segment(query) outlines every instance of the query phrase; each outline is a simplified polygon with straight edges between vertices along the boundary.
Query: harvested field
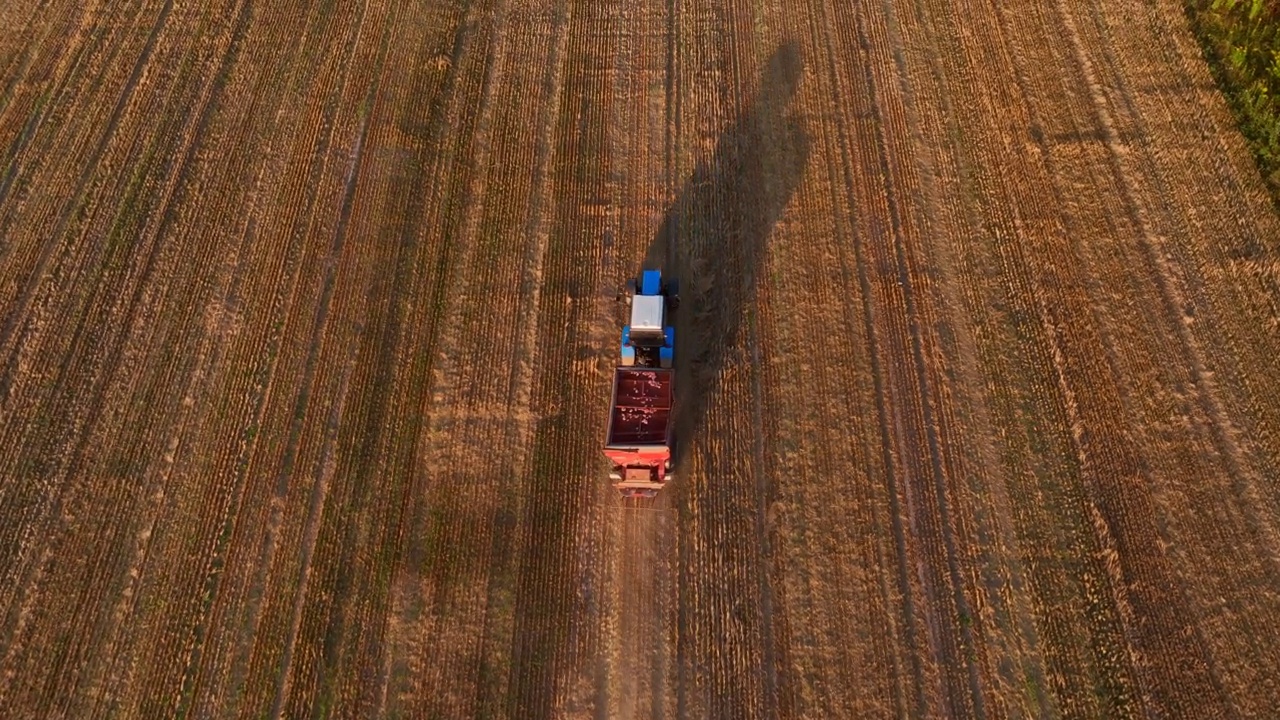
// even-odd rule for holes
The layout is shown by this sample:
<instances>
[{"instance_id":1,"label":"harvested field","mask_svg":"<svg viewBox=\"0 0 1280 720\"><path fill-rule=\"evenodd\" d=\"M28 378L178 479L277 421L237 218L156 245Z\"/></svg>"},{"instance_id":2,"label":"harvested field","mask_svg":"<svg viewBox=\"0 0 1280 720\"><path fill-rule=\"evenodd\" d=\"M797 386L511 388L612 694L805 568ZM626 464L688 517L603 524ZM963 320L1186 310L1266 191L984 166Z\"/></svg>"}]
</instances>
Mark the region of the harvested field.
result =
<instances>
[{"instance_id":1,"label":"harvested field","mask_svg":"<svg viewBox=\"0 0 1280 720\"><path fill-rule=\"evenodd\" d=\"M1268 718L1280 705L1280 222L1189 31L1179 0L906 0L326 2L301 12L295 3L15 0L0 8L0 713L13 718L74 717ZM600 451L621 314L613 295L645 261L681 278L684 298L677 325L677 479L650 505L617 499Z\"/></svg>"}]
</instances>

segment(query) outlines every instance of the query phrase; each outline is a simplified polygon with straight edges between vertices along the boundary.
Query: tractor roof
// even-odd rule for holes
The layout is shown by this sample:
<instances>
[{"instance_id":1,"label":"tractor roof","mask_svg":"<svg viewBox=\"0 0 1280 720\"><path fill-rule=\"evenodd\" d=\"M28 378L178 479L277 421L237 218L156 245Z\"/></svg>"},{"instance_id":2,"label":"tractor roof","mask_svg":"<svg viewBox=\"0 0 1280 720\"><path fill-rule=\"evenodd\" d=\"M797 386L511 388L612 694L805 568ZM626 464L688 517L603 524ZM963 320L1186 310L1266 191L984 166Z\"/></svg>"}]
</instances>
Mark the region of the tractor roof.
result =
<instances>
[{"instance_id":1,"label":"tractor roof","mask_svg":"<svg viewBox=\"0 0 1280 720\"><path fill-rule=\"evenodd\" d=\"M633 333L638 333L654 332L661 333L663 328L663 310L664 298L660 295L635 295L632 300L631 317L630 326Z\"/></svg>"}]
</instances>

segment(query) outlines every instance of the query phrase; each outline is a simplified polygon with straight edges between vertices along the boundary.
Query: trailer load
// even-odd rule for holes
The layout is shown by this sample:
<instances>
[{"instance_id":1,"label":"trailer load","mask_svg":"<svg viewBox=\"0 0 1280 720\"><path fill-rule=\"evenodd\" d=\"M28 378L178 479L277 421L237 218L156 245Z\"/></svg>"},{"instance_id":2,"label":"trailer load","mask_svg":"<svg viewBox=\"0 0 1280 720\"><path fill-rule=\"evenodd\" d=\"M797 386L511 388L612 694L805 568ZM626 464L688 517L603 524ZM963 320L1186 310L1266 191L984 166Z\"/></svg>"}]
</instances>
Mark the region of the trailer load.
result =
<instances>
[{"instance_id":1,"label":"trailer load","mask_svg":"<svg viewBox=\"0 0 1280 720\"><path fill-rule=\"evenodd\" d=\"M629 281L625 293L619 297L630 306L630 322L622 328L619 363L614 373L610 414L603 452L612 464L611 479L624 498L653 498L671 477L674 394L674 330L670 318L678 303L678 287L675 280L664 280L659 270L644 270L640 277Z\"/></svg>"}]
</instances>

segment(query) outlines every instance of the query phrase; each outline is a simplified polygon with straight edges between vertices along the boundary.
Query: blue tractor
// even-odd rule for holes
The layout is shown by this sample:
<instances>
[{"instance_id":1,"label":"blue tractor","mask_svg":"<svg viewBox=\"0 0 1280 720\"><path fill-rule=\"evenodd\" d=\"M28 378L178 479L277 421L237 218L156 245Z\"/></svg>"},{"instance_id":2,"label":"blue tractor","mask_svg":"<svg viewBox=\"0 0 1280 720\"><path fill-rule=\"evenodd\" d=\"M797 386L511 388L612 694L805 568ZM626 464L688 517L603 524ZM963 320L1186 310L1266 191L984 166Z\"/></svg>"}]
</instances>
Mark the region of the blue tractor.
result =
<instances>
[{"instance_id":1,"label":"blue tractor","mask_svg":"<svg viewBox=\"0 0 1280 720\"><path fill-rule=\"evenodd\" d=\"M642 270L640 277L628 280L624 299L630 306L630 323L623 326L621 338L621 366L672 368L674 360L674 328L671 324L671 314L679 305L678 282L674 279L663 280L660 270Z\"/></svg>"}]
</instances>

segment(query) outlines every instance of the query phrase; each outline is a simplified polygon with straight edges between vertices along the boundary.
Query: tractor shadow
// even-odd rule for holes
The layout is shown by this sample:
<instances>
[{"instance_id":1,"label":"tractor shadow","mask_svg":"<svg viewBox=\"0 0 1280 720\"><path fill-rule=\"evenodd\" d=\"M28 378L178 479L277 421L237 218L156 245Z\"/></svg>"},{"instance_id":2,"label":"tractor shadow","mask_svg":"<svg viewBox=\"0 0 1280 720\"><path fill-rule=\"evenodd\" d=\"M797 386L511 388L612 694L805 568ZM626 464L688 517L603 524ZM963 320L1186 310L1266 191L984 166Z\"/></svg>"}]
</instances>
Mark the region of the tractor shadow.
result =
<instances>
[{"instance_id":1,"label":"tractor shadow","mask_svg":"<svg viewBox=\"0 0 1280 720\"><path fill-rule=\"evenodd\" d=\"M747 309L754 305L768 241L801 179L808 159L810 142L800 118L790 108L804 70L800 46L790 40L774 51L763 70L758 87L735 122L721 133L710 157L702 158L668 210L649 248L643 267L659 267L680 281L681 306L676 313L677 402L674 452L677 477L681 474L691 446L704 429L708 403L731 362L751 362L752 351L741 343Z\"/></svg>"}]
</instances>

